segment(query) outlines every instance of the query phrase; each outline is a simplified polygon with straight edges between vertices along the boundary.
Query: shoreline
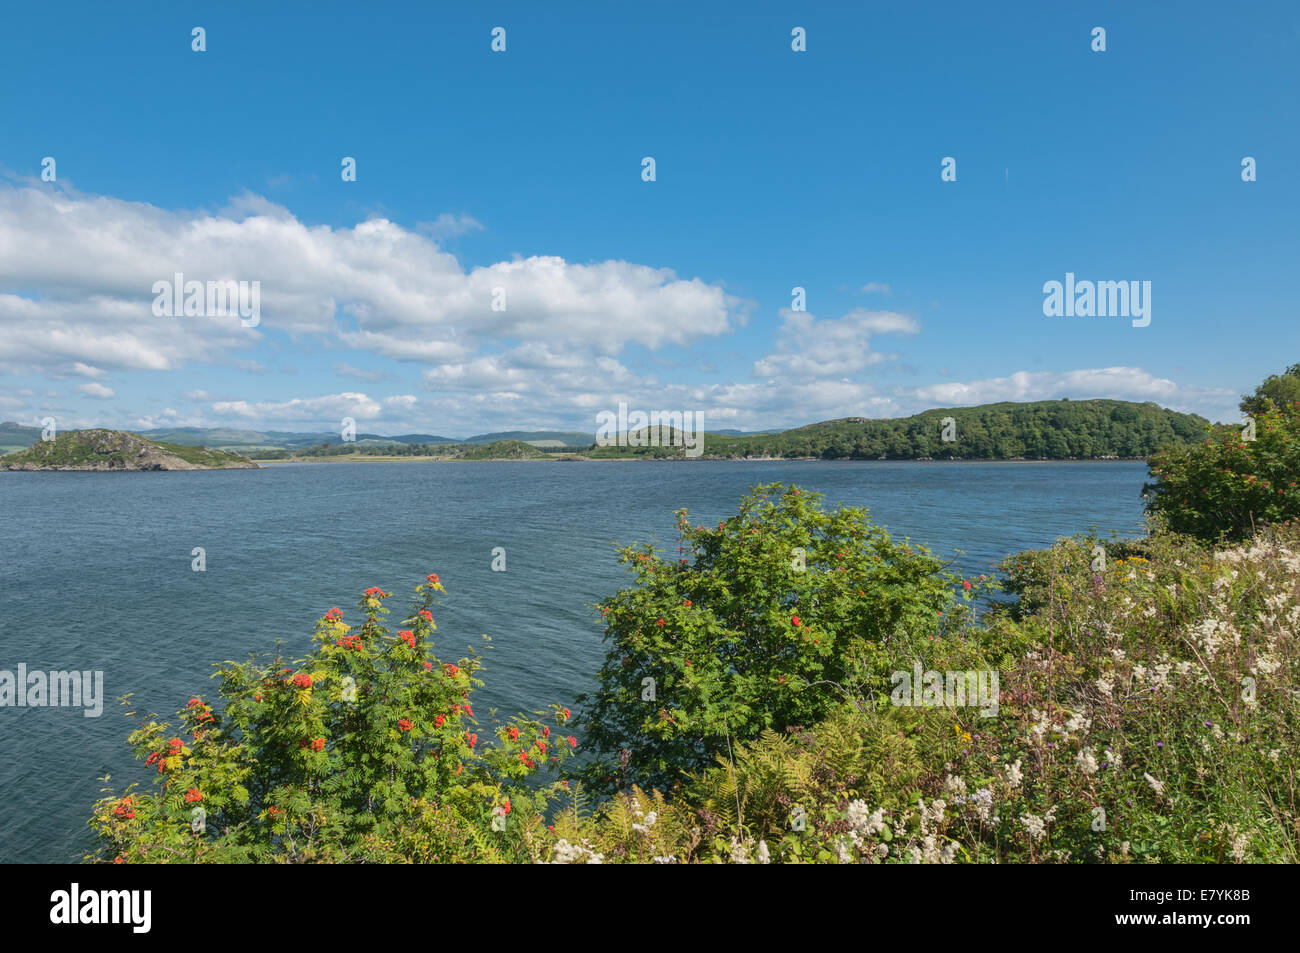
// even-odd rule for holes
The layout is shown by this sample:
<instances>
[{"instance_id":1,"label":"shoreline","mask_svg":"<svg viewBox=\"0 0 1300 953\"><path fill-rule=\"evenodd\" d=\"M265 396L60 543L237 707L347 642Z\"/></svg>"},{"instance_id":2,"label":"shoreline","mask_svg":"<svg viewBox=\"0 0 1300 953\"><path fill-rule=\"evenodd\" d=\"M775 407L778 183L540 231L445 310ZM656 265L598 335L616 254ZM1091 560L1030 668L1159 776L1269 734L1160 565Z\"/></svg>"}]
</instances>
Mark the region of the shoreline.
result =
<instances>
[{"instance_id":1,"label":"shoreline","mask_svg":"<svg viewBox=\"0 0 1300 953\"><path fill-rule=\"evenodd\" d=\"M895 464L920 463L953 464L1042 464L1065 463L1108 464L1117 463L1147 463L1148 457L1134 457L1031 459L897 459L893 460L865 459L828 459L816 457L703 457L699 458L605 457L557 456L553 458L521 458L465 459L460 457L412 455L396 456L371 455L357 456L336 456L274 459L250 458L261 467L280 464L334 464L375 462L394 463L539 463L566 462L599 463L795 463L806 462L848 464Z\"/></svg>"}]
</instances>

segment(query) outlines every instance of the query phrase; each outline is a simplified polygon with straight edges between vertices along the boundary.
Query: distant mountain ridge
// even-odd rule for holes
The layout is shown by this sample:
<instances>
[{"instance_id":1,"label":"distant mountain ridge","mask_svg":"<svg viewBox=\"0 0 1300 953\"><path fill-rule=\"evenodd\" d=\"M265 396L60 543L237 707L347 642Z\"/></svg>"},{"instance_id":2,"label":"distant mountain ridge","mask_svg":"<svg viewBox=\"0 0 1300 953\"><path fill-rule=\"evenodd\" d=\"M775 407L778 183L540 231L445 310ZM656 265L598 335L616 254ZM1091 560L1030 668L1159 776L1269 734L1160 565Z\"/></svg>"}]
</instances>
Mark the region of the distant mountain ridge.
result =
<instances>
[{"instance_id":1,"label":"distant mountain ridge","mask_svg":"<svg viewBox=\"0 0 1300 953\"><path fill-rule=\"evenodd\" d=\"M1156 404L1103 399L1063 400L999 403L931 410L900 418L845 417L788 429L745 432L705 428L704 458L932 459L1093 459L1146 457L1163 444L1186 444L1203 438L1209 423L1205 418L1162 408ZM386 447L399 456L443 455L464 459L482 459L482 453L469 454L455 447L524 444L550 455L578 451L594 458L683 456L683 449L656 438L654 446L619 445L595 447L595 434L576 431L524 430L484 433L461 439L426 433L391 435L358 432L355 441L344 441L337 432L260 431L218 428L172 428L136 432L146 439L184 446L203 446L252 455L263 459L348 453L382 456ZM0 425L0 453L30 446L40 438L41 428L7 422ZM448 448L433 455L430 447Z\"/></svg>"}]
</instances>

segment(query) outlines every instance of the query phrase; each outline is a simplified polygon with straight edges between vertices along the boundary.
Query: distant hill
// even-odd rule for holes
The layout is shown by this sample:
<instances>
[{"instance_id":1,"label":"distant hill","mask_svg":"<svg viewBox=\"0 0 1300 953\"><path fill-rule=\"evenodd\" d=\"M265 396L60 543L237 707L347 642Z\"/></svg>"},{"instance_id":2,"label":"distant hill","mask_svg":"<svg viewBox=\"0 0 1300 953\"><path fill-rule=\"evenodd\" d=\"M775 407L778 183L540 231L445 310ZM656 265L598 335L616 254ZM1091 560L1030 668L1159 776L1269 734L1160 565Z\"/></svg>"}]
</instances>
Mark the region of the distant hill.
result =
<instances>
[{"instance_id":1,"label":"distant hill","mask_svg":"<svg viewBox=\"0 0 1300 953\"><path fill-rule=\"evenodd\" d=\"M9 421L0 424L0 454L8 453L28 448L39 439L42 428L22 425L15 422Z\"/></svg>"},{"instance_id":2,"label":"distant hill","mask_svg":"<svg viewBox=\"0 0 1300 953\"><path fill-rule=\"evenodd\" d=\"M517 440L503 440L479 445L473 445L471 449L464 449L457 455L457 459L466 460L550 459L548 455L528 443Z\"/></svg>"},{"instance_id":3,"label":"distant hill","mask_svg":"<svg viewBox=\"0 0 1300 953\"><path fill-rule=\"evenodd\" d=\"M802 458L827 459L945 459L984 460L1145 458L1162 445L1186 444L1202 439L1209 424L1204 418L1161 408L1157 404L1100 399L997 403L968 407L928 410L909 417L885 419L847 417L785 430L742 432L731 429L709 430L706 419L703 459ZM594 447L595 434L579 431L509 431L479 434L462 439L422 433L391 435L359 433L353 442L344 443L337 432L298 432L227 429L175 428L140 432L144 438L178 445L203 446L249 454L265 460L309 456L410 456L482 460L483 454L464 454L464 447L519 443L539 450L539 458L578 453L593 458L670 458L685 455L678 440L656 436L655 446ZM27 447L39 440L40 428L10 423L0 424L0 450ZM944 419L952 418L952 427L944 428Z\"/></svg>"},{"instance_id":4,"label":"distant hill","mask_svg":"<svg viewBox=\"0 0 1300 953\"><path fill-rule=\"evenodd\" d=\"M1145 458L1162 446L1185 444L1203 439L1210 424L1205 418L1162 408L1152 402L1138 403L1103 399L1070 401L1006 402L969 407L928 410L910 417L887 419L846 418L818 423L769 435L740 437L706 436L705 457L810 457L824 459L982 459L987 460Z\"/></svg>"},{"instance_id":5,"label":"distant hill","mask_svg":"<svg viewBox=\"0 0 1300 953\"><path fill-rule=\"evenodd\" d=\"M205 448L156 442L127 432L103 429L60 432L53 440L38 440L29 448L0 457L0 470L58 470L79 471L188 470L242 468L257 468L257 464L243 456Z\"/></svg>"}]
</instances>

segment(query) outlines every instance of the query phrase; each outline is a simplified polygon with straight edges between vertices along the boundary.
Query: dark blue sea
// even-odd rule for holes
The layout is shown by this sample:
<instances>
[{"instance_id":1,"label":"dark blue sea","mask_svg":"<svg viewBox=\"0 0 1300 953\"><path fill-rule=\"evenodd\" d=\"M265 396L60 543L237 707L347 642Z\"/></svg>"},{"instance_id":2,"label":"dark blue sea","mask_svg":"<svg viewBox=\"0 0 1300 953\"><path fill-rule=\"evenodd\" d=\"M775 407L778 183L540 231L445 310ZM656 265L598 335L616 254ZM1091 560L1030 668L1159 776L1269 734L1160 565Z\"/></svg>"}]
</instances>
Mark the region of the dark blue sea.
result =
<instances>
[{"instance_id":1,"label":"dark blue sea","mask_svg":"<svg viewBox=\"0 0 1300 953\"><path fill-rule=\"evenodd\" d=\"M729 516L751 485L780 480L823 492L828 504L863 505L895 535L923 543L967 574L988 571L1004 555L1092 529L1133 535L1142 531L1143 463L741 462L546 462L288 464L259 470L161 473L0 473L0 670L103 670L108 701L99 719L70 708L0 708L0 862L77 861L92 845L86 821L107 774L116 788L151 776L124 745L131 726L116 698L131 692L138 711L168 718L194 694L212 695L212 663L272 650L278 638L290 659L308 652L313 622L335 604L355 623L357 595L371 585L393 592L394 620L426 573L437 572L449 593L436 614L439 656L457 659L485 633L493 637L475 707L483 726L492 707L505 714L571 701L590 686L603 653L597 603L630 579L615 561L614 546L650 540L676 555L674 509L686 507L694 524ZM507 572L491 571L493 547L505 547ZM206 551L206 572L191 570L193 548Z\"/></svg>"}]
</instances>

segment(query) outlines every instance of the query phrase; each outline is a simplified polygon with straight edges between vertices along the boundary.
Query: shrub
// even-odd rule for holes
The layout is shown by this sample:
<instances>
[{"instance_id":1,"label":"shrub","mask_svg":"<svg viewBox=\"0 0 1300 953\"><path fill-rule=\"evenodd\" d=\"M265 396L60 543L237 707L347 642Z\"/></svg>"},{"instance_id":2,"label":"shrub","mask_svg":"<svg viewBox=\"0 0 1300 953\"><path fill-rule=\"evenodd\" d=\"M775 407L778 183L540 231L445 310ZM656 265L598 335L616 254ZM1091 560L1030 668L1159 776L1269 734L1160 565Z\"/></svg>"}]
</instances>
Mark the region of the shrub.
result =
<instances>
[{"instance_id":1,"label":"shrub","mask_svg":"<svg viewBox=\"0 0 1300 953\"><path fill-rule=\"evenodd\" d=\"M1173 532L1193 535L1206 540L1247 538L1255 528L1300 518L1300 415L1293 406L1284 413L1267 400L1265 408L1252 416L1254 439L1245 428L1223 427L1199 446L1168 449L1152 456L1149 467L1157 482L1144 486L1148 510Z\"/></svg>"},{"instance_id":2,"label":"shrub","mask_svg":"<svg viewBox=\"0 0 1300 953\"><path fill-rule=\"evenodd\" d=\"M922 547L896 541L861 508L822 509L819 494L776 483L756 487L741 502L738 513L712 527L690 525L685 509L678 513L682 558L664 561L651 546L624 548L619 559L635 569L638 581L600 606L609 645L596 690L581 701L590 706L584 720L588 742L605 759L589 768L587 778L595 789L631 782L668 789L684 772L702 772L737 742L756 739L763 730L816 724L847 698L864 699L882 688L901 660L918 656L936 634L959 626L974 588L944 569L942 562Z\"/></svg>"},{"instance_id":3,"label":"shrub","mask_svg":"<svg viewBox=\"0 0 1300 953\"><path fill-rule=\"evenodd\" d=\"M317 620L312 654L287 665L282 658L219 665L221 707L195 697L182 709L177 729L149 715L128 738L138 757L157 772L151 793L132 783L121 795L106 789L90 820L101 846L86 859L119 862L284 862L530 860L530 843L548 801L563 791L564 782L540 783L539 772L558 768L572 751L565 727L570 711L558 706L536 718L515 717L480 739L471 699L481 661L476 654L445 664L432 654L434 592L446 592L435 574L415 589L419 597L395 634L381 624L387 593L373 586L358 601L364 621L353 630L336 607Z\"/></svg>"}]
</instances>

